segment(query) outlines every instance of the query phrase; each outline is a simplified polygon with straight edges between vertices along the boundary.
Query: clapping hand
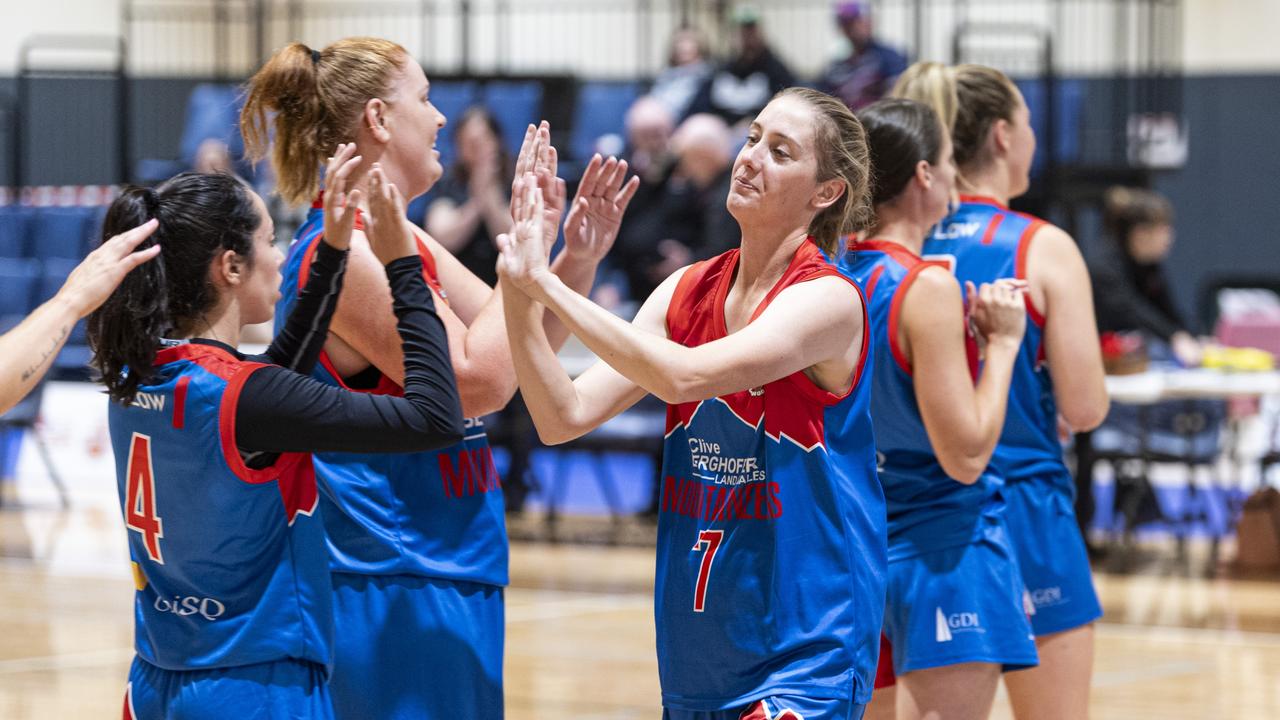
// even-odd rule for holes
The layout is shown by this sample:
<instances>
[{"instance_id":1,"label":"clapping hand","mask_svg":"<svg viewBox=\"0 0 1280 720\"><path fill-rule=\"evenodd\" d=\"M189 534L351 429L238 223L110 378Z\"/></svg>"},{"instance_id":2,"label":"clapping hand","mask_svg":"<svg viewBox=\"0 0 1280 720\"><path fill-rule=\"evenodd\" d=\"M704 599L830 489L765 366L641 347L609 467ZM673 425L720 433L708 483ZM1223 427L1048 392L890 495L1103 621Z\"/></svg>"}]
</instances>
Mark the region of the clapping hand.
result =
<instances>
[{"instance_id":1,"label":"clapping hand","mask_svg":"<svg viewBox=\"0 0 1280 720\"><path fill-rule=\"evenodd\" d=\"M514 198L520 201L514 204L517 214L512 217L514 221L511 233L498 235L497 242L500 253L496 268L501 279L526 292L532 290L541 276L548 272L548 249L544 242L545 222L545 211L543 194L533 173L527 173L516 181Z\"/></svg>"},{"instance_id":2,"label":"clapping hand","mask_svg":"<svg viewBox=\"0 0 1280 720\"><path fill-rule=\"evenodd\" d=\"M622 218L629 203L639 187L639 176L634 176L624 185L628 162L611 157L606 160L596 153L584 172L565 224L565 251L571 257L598 262L607 254L617 236Z\"/></svg>"},{"instance_id":3,"label":"clapping hand","mask_svg":"<svg viewBox=\"0 0 1280 720\"><path fill-rule=\"evenodd\" d=\"M323 202L324 216L324 241L333 248L344 251L348 249L358 208L364 196L360 189L347 190L357 179L350 176L360 164L362 156L354 154L357 146L353 143L338 144L334 155L328 159L324 180L325 189Z\"/></svg>"},{"instance_id":4,"label":"clapping hand","mask_svg":"<svg viewBox=\"0 0 1280 720\"><path fill-rule=\"evenodd\" d=\"M1025 333L1026 313L1025 294L1028 286L1025 280L1001 279L991 283L984 283L977 289L972 282L966 282L970 318L980 337L988 345L1000 338L1018 344Z\"/></svg>"},{"instance_id":5,"label":"clapping hand","mask_svg":"<svg viewBox=\"0 0 1280 720\"><path fill-rule=\"evenodd\" d=\"M381 165L375 162L370 172L369 195L369 215L366 220L366 233L372 250L379 261L385 265L397 259L418 254L417 240L405 213L405 200L397 187L387 179Z\"/></svg>"},{"instance_id":6,"label":"clapping hand","mask_svg":"<svg viewBox=\"0 0 1280 720\"><path fill-rule=\"evenodd\" d=\"M531 174L542 195L543 240L548 254L555 242L565 205L566 190L564 181L557 177L558 167L558 152L550 142L549 124L544 120L537 126L529 124L517 159L511 197L510 209L513 222L524 213L519 204L528 200L518 187L525 176Z\"/></svg>"}]
</instances>

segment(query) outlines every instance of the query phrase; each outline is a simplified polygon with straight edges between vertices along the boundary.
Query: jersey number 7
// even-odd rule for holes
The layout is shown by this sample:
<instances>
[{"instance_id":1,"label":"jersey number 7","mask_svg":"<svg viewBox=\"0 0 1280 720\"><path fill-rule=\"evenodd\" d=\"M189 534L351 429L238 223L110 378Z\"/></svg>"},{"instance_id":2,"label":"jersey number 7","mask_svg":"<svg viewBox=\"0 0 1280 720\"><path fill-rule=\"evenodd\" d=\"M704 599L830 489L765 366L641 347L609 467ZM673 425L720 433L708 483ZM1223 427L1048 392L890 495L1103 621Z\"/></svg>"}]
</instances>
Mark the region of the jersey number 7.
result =
<instances>
[{"instance_id":1,"label":"jersey number 7","mask_svg":"<svg viewBox=\"0 0 1280 720\"><path fill-rule=\"evenodd\" d=\"M135 432L131 440L126 478L126 504L125 511L127 528L140 533L148 555L153 562L164 564L159 540L164 537L162 521L156 510L155 480L153 468L150 437Z\"/></svg>"},{"instance_id":2,"label":"jersey number 7","mask_svg":"<svg viewBox=\"0 0 1280 720\"><path fill-rule=\"evenodd\" d=\"M723 530L701 530L698 536L698 540L692 548L693 553L705 549L700 565L695 591L694 606L694 612L704 612L709 577L716 554L723 540Z\"/></svg>"}]
</instances>

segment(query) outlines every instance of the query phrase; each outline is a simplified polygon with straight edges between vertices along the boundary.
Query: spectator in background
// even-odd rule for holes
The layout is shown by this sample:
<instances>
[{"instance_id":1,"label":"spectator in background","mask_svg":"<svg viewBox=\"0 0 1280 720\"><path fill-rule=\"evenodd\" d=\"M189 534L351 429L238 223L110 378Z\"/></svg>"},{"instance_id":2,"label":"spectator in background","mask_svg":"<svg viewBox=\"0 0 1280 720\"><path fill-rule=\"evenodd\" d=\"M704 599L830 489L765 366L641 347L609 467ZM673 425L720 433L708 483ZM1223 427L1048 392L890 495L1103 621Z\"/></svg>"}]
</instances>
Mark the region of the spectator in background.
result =
<instances>
[{"instance_id":1,"label":"spectator in background","mask_svg":"<svg viewBox=\"0 0 1280 720\"><path fill-rule=\"evenodd\" d=\"M626 136L625 156L631 170L641 177L641 193L647 185L657 183L670 168L670 143L675 124L675 115L664 102L650 94L637 99L628 110L624 119Z\"/></svg>"},{"instance_id":2,"label":"spectator in background","mask_svg":"<svg viewBox=\"0 0 1280 720\"><path fill-rule=\"evenodd\" d=\"M706 112L718 115L731 125L755 116L778 91L796 84L795 77L782 61L775 55L767 43L760 25L759 11L753 6L741 4L735 8L733 18L738 30L736 54L707 78L689 108L690 114Z\"/></svg>"},{"instance_id":3,"label":"spectator in background","mask_svg":"<svg viewBox=\"0 0 1280 720\"><path fill-rule=\"evenodd\" d=\"M872 103L886 95L896 79L908 66L906 57L902 53L875 40L869 6L865 2L840 2L836 6L836 23L849 44L848 55L832 62L824 72L819 82L819 89L834 95L855 111Z\"/></svg>"},{"instance_id":4,"label":"spectator in background","mask_svg":"<svg viewBox=\"0 0 1280 720\"><path fill-rule=\"evenodd\" d=\"M624 219L610 259L626 274L631 298L642 299L649 296L661 281L675 271L691 262L712 257L735 245L740 238L738 225L728 213L724 200L728 193L734 150L731 131L723 119L710 113L690 116L675 132L670 143L672 160L666 164L664 174L654 182L642 185L644 203L637 206L638 193Z\"/></svg>"},{"instance_id":5,"label":"spectator in background","mask_svg":"<svg viewBox=\"0 0 1280 720\"><path fill-rule=\"evenodd\" d=\"M511 222L509 207L513 163L501 140L501 130L495 118L484 107L476 106L467 110L460 119L455 134L458 156L453 166L436 187L436 198L427 208L425 229L469 270L490 285L496 284L495 265L498 255L494 240L498 234L508 230Z\"/></svg>"},{"instance_id":6,"label":"spectator in background","mask_svg":"<svg viewBox=\"0 0 1280 720\"><path fill-rule=\"evenodd\" d=\"M668 108L673 118L683 118L702 85L711 74L711 65L708 61L704 41L696 30L687 27L676 30L671 39L669 65L656 78L649 94Z\"/></svg>"},{"instance_id":7,"label":"spectator in background","mask_svg":"<svg viewBox=\"0 0 1280 720\"><path fill-rule=\"evenodd\" d=\"M233 165L230 147L224 140L217 138L207 138L198 145L192 164L192 171L200 174L223 173L235 173L236 169Z\"/></svg>"},{"instance_id":8,"label":"spectator in background","mask_svg":"<svg viewBox=\"0 0 1280 720\"><path fill-rule=\"evenodd\" d=\"M1194 366L1200 363L1202 348L1173 302L1163 266L1173 244L1173 210L1168 200L1156 192L1136 188L1114 187L1104 196L1104 239L1090 263L1099 331L1104 332L1140 331L1167 344L1175 357L1185 365Z\"/></svg>"}]
</instances>

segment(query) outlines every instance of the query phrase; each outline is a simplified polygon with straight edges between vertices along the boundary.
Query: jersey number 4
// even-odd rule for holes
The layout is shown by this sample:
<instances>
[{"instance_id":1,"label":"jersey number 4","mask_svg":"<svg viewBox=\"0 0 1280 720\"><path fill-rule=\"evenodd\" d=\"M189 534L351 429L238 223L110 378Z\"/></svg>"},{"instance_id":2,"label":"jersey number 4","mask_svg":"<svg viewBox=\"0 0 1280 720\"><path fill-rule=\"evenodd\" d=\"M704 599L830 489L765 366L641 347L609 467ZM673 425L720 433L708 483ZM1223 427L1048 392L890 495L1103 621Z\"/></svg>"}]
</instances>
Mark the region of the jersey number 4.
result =
<instances>
[{"instance_id":1,"label":"jersey number 4","mask_svg":"<svg viewBox=\"0 0 1280 720\"><path fill-rule=\"evenodd\" d=\"M148 555L153 562L164 564L159 541L163 536L163 525L156 509L155 480L151 450L151 437L134 432L131 441L127 471L126 502L125 512L127 528L140 533Z\"/></svg>"},{"instance_id":2,"label":"jersey number 4","mask_svg":"<svg viewBox=\"0 0 1280 720\"><path fill-rule=\"evenodd\" d=\"M703 612L705 608L707 589L709 577L716 554L723 540L723 530L701 530L698 536L698 540L692 548L693 552L704 551L701 561L695 590L694 607L694 612Z\"/></svg>"}]
</instances>

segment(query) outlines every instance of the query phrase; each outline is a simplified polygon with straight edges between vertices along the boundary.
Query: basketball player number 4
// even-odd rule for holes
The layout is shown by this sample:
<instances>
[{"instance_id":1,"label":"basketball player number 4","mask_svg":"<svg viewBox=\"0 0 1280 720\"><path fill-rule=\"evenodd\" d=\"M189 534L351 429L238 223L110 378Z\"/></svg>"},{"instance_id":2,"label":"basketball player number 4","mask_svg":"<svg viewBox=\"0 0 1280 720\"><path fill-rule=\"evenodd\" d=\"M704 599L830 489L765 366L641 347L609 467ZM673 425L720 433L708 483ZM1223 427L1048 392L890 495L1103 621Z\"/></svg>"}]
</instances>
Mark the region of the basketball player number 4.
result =
<instances>
[{"instance_id":1,"label":"basketball player number 4","mask_svg":"<svg viewBox=\"0 0 1280 720\"><path fill-rule=\"evenodd\" d=\"M704 612L709 577L716 554L722 542L724 530L701 530L698 536L698 540L692 548L693 552L703 551L695 590L694 607L695 612Z\"/></svg>"},{"instance_id":2,"label":"basketball player number 4","mask_svg":"<svg viewBox=\"0 0 1280 720\"><path fill-rule=\"evenodd\" d=\"M129 529L141 533L149 558L156 563L163 564L160 541L163 536L163 523L156 510L155 479L153 468L150 436L134 433L131 440L126 479L126 525Z\"/></svg>"}]
</instances>

